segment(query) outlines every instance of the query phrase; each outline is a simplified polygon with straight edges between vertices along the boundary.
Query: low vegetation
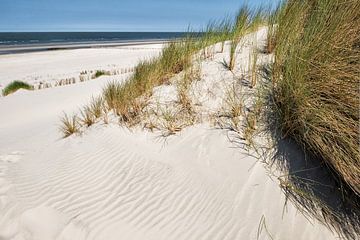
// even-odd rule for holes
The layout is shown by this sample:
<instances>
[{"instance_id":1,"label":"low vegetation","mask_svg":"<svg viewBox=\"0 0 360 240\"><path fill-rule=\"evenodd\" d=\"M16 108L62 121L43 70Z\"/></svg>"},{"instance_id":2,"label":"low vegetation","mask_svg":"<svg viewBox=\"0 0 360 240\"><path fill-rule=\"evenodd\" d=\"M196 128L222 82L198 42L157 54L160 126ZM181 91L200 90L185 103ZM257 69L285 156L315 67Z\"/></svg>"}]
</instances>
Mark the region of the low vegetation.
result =
<instances>
[{"instance_id":1,"label":"low vegetation","mask_svg":"<svg viewBox=\"0 0 360 240\"><path fill-rule=\"evenodd\" d=\"M32 86L25 82L21 81L13 81L5 87L2 91L3 96L6 96L15 92L20 89L31 90L33 90L33 86Z\"/></svg>"},{"instance_id":2,"label":"low vegetation","mask_svg":"<svg viewBox=\"0 0 360 240\"><path fill-rule=\"evenodd\" d=\"M183 71L183 81L176 81L176 87L178 94L178 102L181 107L179 118L193 119L193 104L189 94L189 90L193 81L200 78L201 72L201 63L197 64L197 60L213 58L219 42L221 45L220 53L224 51L225 44L226 40L231 42L229 64L224 61L227 65L229 70L234 70L236 64L235 60L237 55L238 45L246 34L255 31L261 26L265 24L266 15L262 8L252 12L247 6L243 6L239 11L234 20L227 18L219 22L212 22L207 25L203 32L199 33L192 33L189 31L188 35L179 41L169 43L162 51L159 57L140 62L135 68L132 76L125 82L121 83L114 81L107 84L103 91L102 96L103 102L102 107L108 111L114 112L119 118L120 122L128 126L133 126L141 121L141 116L145 108L152 93L154 87L169 83L173 76ZM92 116L90 111L91 107L85 107L82 111L81 123L86 126L91 126L97 117ZM98 71L93 75L97 77L102 75L106 72ZM242 106L233 106L234 110Z\"/></svg>"},{"instance_id":3,"label":"low vegetation","mask_svg":"<svg viewBox=\"0 0 360 240\"><path fill-rule=\"evenodd\" d=\"M90 107L89 106L85 106L86 107L82 107L84 108L80 110L80 114L81 116L79 120L80 120L80 123L88 127L89 127L95 123L96 119Z\"/></svg>"},{"instance_id":4,"label":"low vegetation","mask_svg":"<svg viewBox=\"0 0 360 240\"><path fill-rule=\"evenodd\" d=\"M323 0L314 1L308 0L297 1L289 0L276 11L276 20L272 23L273 33L269 32L271 49L265 52L273 52L275 57L274 62L270 69L271 88L270 103L272 110L271 118L276 120L272 122L281 134L281 139L294 140L301 146L307 157L306 161L313 161L326 177L316 177L310 173L314 170L302 169L291 172L281 179L281 185L289 198L300 207L301 211L318 219L336 231L342 238L356 239L360 230L360 200L360 118L360 15L360 2L347 0L343 1ZM329 186L325 179L331 179L333 185ZM294 168L294 164L286 163Z\"/></svg>"},{"instance_id":5,"label":"low vegetation","mask_svg":"<svg viewBox=\"0 0 360 240\"><path fill-rule=\"evenodd\" d=\"M257 65L258 59L258 49L254 48L253 48L250 53L249 60L249 65L250 83L252 88L255 87L256 83L257 83L258 73Z\"/></svg>"},{"instance_id":6,"label":"low vegetation","mask_svg":"<svg viewBox=\"0 0 360 240\"><path fill-rule=\"evenodd\" d=\"M264 52L268 54L273 53L274 50L276 46L276 40L277 26L280 10L282 9L282 5L279 5L275 11L271 11L270 9L267 15L267 27L268 25L267 38L266 45L264 51Z\"/></svg>"},{"instance_id":7,"label":"low vegetation","mask_svg":"<svg viewBox=\"0 0 360 240\"><path fill-rule=\"evenodd\" d=\"M243 116L244 108L244 101L243 97L240 93L239 89L237 89L238 87L235 82L227 89L227 90L225 94L223 116L230 120L229 124L227 124L226 128L227 128L240 134L240 130L241 118Z\"/></svg>"},{"instance_id":8,"label":"low vegetation","mask_svg":"<svg viewBox=\"0 0 360 240\"><path fill-rule=\"evenodd\" d=\"M237 54L237 49L240 42L242 38L247 32L247 31L251 25L250 24L250 12L248 8L246 7L242 7L239 12L236 18L235 23L233 26L231 43L230 47L230 51L229 62L227 65L229 70L233 71L235 67L235 62Z\"/></svg>"},{"instance_id":9,"label":"low vegetation","mask_svg":"<svg viewBox=\"0 0 360 240\"><path fill-rule=\"evenodd\" d=\"M76 133L79 133L80 131L80 126L78 117L75 115L70 116L65 113L64 112L63 118L62 116L60 122L61 120L60 130L63 134L64 139L65 138L70 136Z\"/></svg>"},{"instance_id":10,"label":"low vegetation","mask_svg":"<svg viewBox=\"0 0 360 240\"><path fill-rule=\"evenodd\" d=\"M89 105L89 108L91 113L95 119L96 119L100 118L103 114L103 108L104 102L102 97L93 98L95 97L93 97Z\"/></svg>"},{"instance_id":11,"label":"low vegetation","mask_svg":"<svg viewBox=\"0 0 360 240\"><path fill-rule=\"evenodd\" d=\"M108 74L104 71L102 70L98 70L94 73L93 78L99 78L101 76L106 75Z\"/></svg>"},{"instance_id":12,"label":"low vegetation","mask_svg":"<svg viewBox=\"0 0 360 240\"><path fill-rule=\"evenodd\" d=\"M228 62L224 61L224 65L231 71L233 71L235 67L236 63L236 58L238 49L242 39L247 34L255 32L262 26L266 26L266 12L262 8L252 11L246 6L243 6L239 11L236 17L235 22L232 26L232 30L230 32L227 36L228 38L231 37L230 51L229 60ZM241 50L241 45L240 48Z\"/></svg>"}]
</instances>

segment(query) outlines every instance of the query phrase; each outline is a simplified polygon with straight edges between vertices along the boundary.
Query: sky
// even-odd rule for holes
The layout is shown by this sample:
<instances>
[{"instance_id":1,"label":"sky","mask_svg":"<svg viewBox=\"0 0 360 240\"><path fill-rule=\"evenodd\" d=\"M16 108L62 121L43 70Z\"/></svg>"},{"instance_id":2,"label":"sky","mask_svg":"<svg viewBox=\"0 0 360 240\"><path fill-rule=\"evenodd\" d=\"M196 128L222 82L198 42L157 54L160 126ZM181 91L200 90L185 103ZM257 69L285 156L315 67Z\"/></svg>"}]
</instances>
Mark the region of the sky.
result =
<instances>
[{"instance_id":1,"label":"sky","mask_svg":"<svg viewBox=\"0 0 360 240\"><path fill-rule=\"evenodd\" d=\"M240 6L246 2L251 7L255 7L263 4L267 5L278 2L280 0L0 0L0 32L39 31L41 32L46 31L158 31L162 32L171 31L184 31L190 26L194 29L199 29L204 26L211 20L221 19L228 15L230 16L234 15Z\"/></svg>"}]
</instances>

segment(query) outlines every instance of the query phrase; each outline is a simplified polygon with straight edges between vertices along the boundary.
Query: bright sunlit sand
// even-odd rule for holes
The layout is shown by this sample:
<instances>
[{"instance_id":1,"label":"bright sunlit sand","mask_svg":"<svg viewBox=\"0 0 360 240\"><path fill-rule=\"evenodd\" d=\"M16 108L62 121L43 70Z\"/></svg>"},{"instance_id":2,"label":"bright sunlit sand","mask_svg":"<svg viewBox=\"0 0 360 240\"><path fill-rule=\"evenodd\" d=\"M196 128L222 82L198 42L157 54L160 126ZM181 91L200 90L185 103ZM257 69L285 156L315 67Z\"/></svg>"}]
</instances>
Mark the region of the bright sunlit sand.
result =
<instances>
[{"instance_id":1,"label":"bright sunlit sand","mask_svg":"<svg viewBox=\"0 0 360 240\"><path fill-rule=\"evenodd\" d=\"M210 27L204 35L169 43L143 43L138 45L95 47L83 49L65 49L0 55L0 121L0 240L113 240L117 239L146 240L188 240L297 239L301 240L338 239L357 239L359 212L355 180L350 176L340 180L347 183L342 190L337 179L321 159L314 156L312 147L304 149L294 135L288 136L279 130L271 101L279 95L281 83L273 84L278 74L288 77L285 67L279 68L281 40L274 42L273 33L284 34L279 16L276 24L259 13L247 16L246 8L241 8L235 26L225 22Z\"/></svg>"}]
</instances>

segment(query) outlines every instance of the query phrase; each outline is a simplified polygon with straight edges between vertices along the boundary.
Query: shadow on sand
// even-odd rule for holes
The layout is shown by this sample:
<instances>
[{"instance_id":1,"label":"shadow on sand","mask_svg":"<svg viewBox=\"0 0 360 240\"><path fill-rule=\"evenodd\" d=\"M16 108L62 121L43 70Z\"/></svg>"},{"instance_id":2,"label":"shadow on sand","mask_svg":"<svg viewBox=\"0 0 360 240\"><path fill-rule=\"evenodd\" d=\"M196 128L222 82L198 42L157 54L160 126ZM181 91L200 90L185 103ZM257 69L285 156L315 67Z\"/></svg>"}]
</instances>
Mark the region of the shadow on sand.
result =
<instances>
[{"instance_id":1,"label":"shadow on sand","mask_svg":"<svg viewBox=\"0 0 360 240\"><path fill-rule=\"evenodd\" d=\"M330 169L322 159L305 150L304 146L299 145L296 141L289 137L284 137L279 128L280 125L277 114L274 110L273 99L270 89L265 90L265 95L261 97L266 100L264 104L264 111L261 117L265 128L259 127L258 136L265 132L265 136L271 136L271 146L260 144L255 144L255 151L269 169L270 174L274 169L278 178L280 185L286 196L286 201L284 208L289 201L292 202L301 213L312 223L315 219L322 223L341 239L360 239L360 196L356 195L341 179L334 171ZM271 86L269 76L271 72L269 66L265 66L260 70L265 86ZM245 140L236 133L228 139L237 146L242 148L246 147ZM234 129L226 128L231 132L237 132Z\"/></svg>"},{"instance_id":2,"label":"shadow on sand","mask_svg":"<svg viewBox=\"0 0 360 240\"><path fill-rule=\"evenodd\" d=\"M314 217L338 234L340 238L349 239L359 239L360 227L360 198L341 182L335 174L326 166L324 162L310 154L305 152L294 140L288 138L282 139L278 137L275 146L275 152L269 164L278 166L284 175L279 177L280 184L288 200L292 201L296 206L305 216Z\"/></svg>"},{"instance_id":3,"label":"shadow on sand","mask_svg":"<svg viewBox=\"0 0 360 240\"><path fill-rule=\"evenodd\" d=\"M310 219L316 218L334 232L338 234L340 239L360 239L360 196L356 195L340 178L337 174L328 167L324 161L305 150L305 148L289 137L283 137L278 127L277 115L273 110L272 96L267 96L267 106L270 106L265 114L265 119L266 131L272 136L273 147L270 154L266 161L269 167L274 167L280 170L281 175L278 179L288 201L293 202L300 212ZM264 69L264 74L268 76L268 69Z\"/></svg>"}]
</instances>

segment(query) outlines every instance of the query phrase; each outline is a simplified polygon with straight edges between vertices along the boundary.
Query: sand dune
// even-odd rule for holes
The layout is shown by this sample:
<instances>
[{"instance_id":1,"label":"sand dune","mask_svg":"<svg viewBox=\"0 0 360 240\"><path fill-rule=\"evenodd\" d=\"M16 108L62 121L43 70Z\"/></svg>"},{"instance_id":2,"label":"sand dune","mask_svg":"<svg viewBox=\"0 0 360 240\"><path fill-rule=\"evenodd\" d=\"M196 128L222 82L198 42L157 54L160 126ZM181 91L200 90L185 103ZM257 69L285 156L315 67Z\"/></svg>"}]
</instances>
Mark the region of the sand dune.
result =
<instances>
[{"instance_id":1,"label":"sand dune","mask_svg":"<svg viewBox=\"0 0 360 240\"><path fill-rule=\"evenodd\" d=\"M224 132L220 130L215 131L203 125L190 128L177 137L165 144L149 134L133 133L115 126L93 129L80 139L72 138L54 143L42 151L21 156L16 163L2 163L2 167L7 167L6 178L9 183L6 195L9 202L3 206L2 222L6 223L1 233L9 231L11 221L18 225L15 234L21 233L25 239L95 239L116 239L120 236L127 236L126 239L241 239L246 236L255 240L261 218L265 218L268 230L274 239L286 239L291 236L301 239L331 238L319 224L312 225L290 205L286 208L283 216L284 197L276 182L268 177L262 163L235 148L231 148ZM261 239L268 239L265 229L261 234ZM43 231L44 226L49 227L48 232ZM10 239L11 234L2 236ZM183 149L187 150L184 155Z\"/></svg>"},{"instance_id":2,"label":"sand dune","mask_svg":"<svg viewBox=\"0 0 360 240\"><path fill-rule=\"evenodd\" d=\"M72 136L63 140L56 126L61 111L74 112L93 95L98 95L108 79L125 80L117 77L103 77L94 80L73 85L30 92L19 92L11 96L0 99L0 182L0 239L35 239L40 240L59 239L110 239L159 240L182 239L186 240L215 239L223 240L244 239L336 239L335 235L318 221L306 218L290 203L285 206L285 197L276 178L271 175L264 163L244 149L229 141L227 130L215 129L206 122L187 128L178 134L165 139L154 133L137 128L131 131L114 123L107 125L101 122L86 130L82 136ZM209 71L207 83L221 79L213 68L204 69ZM81 55L79 50L70 50L67 54L76 56L77 60L89 58L87 54ZM23 55L32 59L46 59L47 53ZM210 66L221 66L221 57L204 64ZM134 52L129 51L137 59L148 56L148 52ZM113 51L121 56L120 50L95 50L100 56L103 51ZM243 58L249 53L245 51L239 58Z\"/></svg>"}]
</instances>

